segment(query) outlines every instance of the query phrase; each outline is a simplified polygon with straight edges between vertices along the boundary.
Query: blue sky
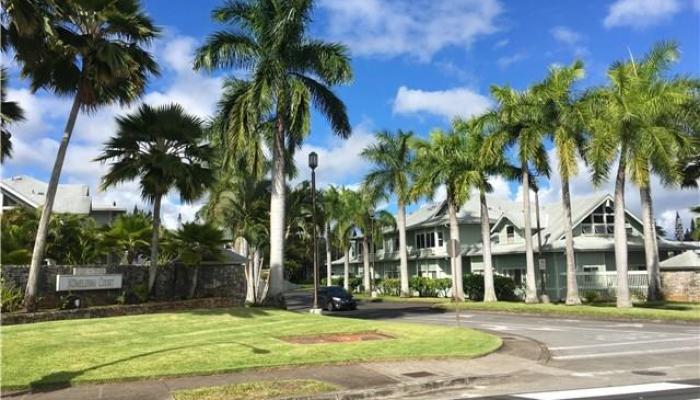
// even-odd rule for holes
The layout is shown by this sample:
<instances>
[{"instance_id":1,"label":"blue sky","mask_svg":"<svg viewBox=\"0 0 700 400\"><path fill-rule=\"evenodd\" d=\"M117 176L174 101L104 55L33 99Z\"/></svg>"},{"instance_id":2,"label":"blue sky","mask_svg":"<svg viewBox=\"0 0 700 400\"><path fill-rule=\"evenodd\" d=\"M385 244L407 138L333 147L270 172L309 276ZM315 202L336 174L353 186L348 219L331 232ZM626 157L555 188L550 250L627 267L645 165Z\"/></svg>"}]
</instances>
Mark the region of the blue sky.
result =
<instances>
[{"instance_id":1,"label":"blue sky","mask_svg":"<svg viewBox=\"0 0 700 400\"><path fill-rule=\"evenodd\" d=\"M675 40L681 45L682 57L673 72L697 75L700 70L700 0L598 0L594 1L486 0L419 1L365 0L318 0L311 29L313 36L344 42L351 50L355 78L352 84L336 90L346 103L355 134L345 142L333 136L324 120L315 114L310 137L296 157L303 172L307 153L313 149L321 155L318 177L322 184L358 184L368 167L358 156L362 148L372 142L372 132L378 129L407 129L423 137L434 127L448 128L450 117L476 114L490 107L489 88L491 84L508 84L521 89L544 77L549 66L583 59L587 76L578 84L579 89L605 83L607 67L613 62L633 55L640 58L657 40ZM226 70L212 74L196 73L191 70L191 53L210 33L222 27L211 22L210 13L220 0L144 2L147 10L165 32L152 48L163 69L162 76L152 81L143 100L153 104L180 102L191 112L206 118L212 111ZM30 94L12 67L9 97L27 109L28 121L14 126L15 157L4 166L3 176L26 174L47 180L54 159L57 142L69 108L70 99L58 99L45 92ZM115 106L79 118L61 182L89 184L101 201L115 202L129 208L141 203L134 183L102 193L95 190L104 166L88 161L96 156L102 143L113 133L115 115L127 111ZM657 183L653 189L659 223L669 225L677 209L688 220L687 206L700 202L699 193L666 189ZM186 219L192 216L199 205L182 205L173 193L164 204L165 222L171 225L179 212ZM559 201L558 177L554 175L551 184L542 181L544 202ZM573 182L573 195L592 192L584 167ZM516 184L499 181L495 183L497 196L520 197ZM628 197L631 209L638 209L638 192L630 189ZM611 183L596 190L611 190Z\"/></svg>"}]
</instances>

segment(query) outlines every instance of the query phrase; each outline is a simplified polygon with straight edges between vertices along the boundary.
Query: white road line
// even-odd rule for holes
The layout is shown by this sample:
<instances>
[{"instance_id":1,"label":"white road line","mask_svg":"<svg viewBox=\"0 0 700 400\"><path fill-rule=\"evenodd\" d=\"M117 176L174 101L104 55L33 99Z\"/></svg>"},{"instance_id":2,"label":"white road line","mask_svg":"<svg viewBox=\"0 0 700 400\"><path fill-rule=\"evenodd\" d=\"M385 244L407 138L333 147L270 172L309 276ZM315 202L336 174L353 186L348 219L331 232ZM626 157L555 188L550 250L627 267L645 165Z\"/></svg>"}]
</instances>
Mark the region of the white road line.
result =
<instances>
[{"instance_id":1,"label":"white road line","mask_svg":"<svg viewBox=\"0 0 700 400\"><path fill-rule=\"evenodd\" d=\"M673 342L680 341L689 341L691 340L698 341L699 346L697 347L700 351L700 338L672 338L670 339L663 339L644 341L617 342L615 343L594 344L588 345L567 346L557 347L551 347L548 349L553 351L564 350L569 350L589 348L602 347L607 347L625 345L647 344L650 343Z\"/></svg>"},{"instance_id":2,"label":"white road line","mask_svg":"<svg viewBox=\"0 0 700 400\"><path fill-rule=\"evenodd\" d=\"M698 347L678 347L676 348L650 350L629 351L619 352L596 353L590 354L570 355L562 356L552 356L552 360L572 360L583 359L598 358L613 357L625 355L659 354L684 352L690 350L698 351Z\"/></svg>"},{"instance_id":3,"label":"white road line","mask_svg":"<svg viewBox=\"0 0 700 400\"><path fill-rule=\"evenodd\" d=\"M571 390L563 391L543 392L522 394L516 395L516 397L537 400L565 400L618 395L651 392L655 392L673 390L695 388L699 386L685 384L671 383L664 382L662 383L657 383L600 388Z\"/></svg>"}]
</instances>

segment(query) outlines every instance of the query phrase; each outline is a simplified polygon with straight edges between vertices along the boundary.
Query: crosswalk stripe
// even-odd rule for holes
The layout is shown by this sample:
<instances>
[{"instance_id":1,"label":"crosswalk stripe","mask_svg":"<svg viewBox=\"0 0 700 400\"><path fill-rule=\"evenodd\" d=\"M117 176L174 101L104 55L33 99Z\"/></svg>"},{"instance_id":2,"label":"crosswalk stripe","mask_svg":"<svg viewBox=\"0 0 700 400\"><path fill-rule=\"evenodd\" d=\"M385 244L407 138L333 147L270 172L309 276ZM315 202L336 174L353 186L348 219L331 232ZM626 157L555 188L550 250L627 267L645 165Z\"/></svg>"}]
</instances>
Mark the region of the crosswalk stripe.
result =
<instances>
[{"instance_id":1,"label":"crosswalk stripe","mask_svg":"<svg viewBox=\"0 0 700 400\"><path fill-rule=\"evenodd\" d=\"M698 386L686 384L663 382L664 383L655 383L612 387L608 387L589 389L582 389L562 391L556 391L533 393L519 394L514 397L518 398L537 400L566 400L587 398L601 396L608 396L650 392L655 392L672 390L696 388Z\"/></svg>"},{"instance_id":2,"label":"crosswalk stripe","mask_svg":"<svg viewBox=\"0 0 700 400\"><path fill-rule=\"evenodd\" d=\"M675 353L693 350L698 351L698 346L688 346L686 347L679 347L662 349L646 350L630 351L610 352L586 354L558 356L552 356L552 360L570 360L585 359L596 358L615 357L625 355L657 354Z\"/></svg>"}]
</instances>

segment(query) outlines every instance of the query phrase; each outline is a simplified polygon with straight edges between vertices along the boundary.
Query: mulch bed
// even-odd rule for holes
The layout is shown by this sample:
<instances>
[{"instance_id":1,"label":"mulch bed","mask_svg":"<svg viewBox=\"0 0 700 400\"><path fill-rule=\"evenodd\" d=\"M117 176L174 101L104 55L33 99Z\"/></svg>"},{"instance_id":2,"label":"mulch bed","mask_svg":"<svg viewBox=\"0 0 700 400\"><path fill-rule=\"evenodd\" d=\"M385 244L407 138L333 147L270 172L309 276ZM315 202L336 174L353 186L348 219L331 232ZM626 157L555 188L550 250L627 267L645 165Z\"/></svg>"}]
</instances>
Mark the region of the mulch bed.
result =
<instances>
[{"instance_id":1,"label":"mulch bed","mask_svg":"<svg viewBox=\"0 0 700 400\"><path fill-rule=\"evenodd\" d=\"M365 331L361 332L341 333L331 333L312 335L304 335L286 336L278 337L278 339L291 343L298 344L309 344L332 343L342 343L362 341L382 340L393 339L393 336L375 331Z\"/></svg>"}]
</instances>

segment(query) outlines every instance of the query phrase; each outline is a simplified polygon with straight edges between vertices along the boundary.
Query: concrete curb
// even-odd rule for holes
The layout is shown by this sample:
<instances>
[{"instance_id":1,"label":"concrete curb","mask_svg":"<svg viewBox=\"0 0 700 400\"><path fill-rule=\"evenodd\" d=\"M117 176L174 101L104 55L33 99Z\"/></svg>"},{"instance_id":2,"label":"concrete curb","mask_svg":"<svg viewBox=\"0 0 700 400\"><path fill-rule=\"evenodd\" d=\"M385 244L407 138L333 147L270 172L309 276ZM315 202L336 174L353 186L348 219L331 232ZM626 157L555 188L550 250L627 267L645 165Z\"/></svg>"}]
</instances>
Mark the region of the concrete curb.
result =
<instances>
[{"instance_id":1,"label":"concrete curb","mask_svg":"<svg viewBox=\"0 0 700 400\"><path fill-rule=\"evenodd\" d=\"M510 375L494 375L490 376L475 376L457 377L438 379L426 382L411 384L403 384L374 388L342 391L310 396L295 396L278 398L278 400L354 400L384 398L394 397L400 395L415 394L448 388L459 387L465 387L473 384L478 381L479 382L496 379L502 379L510 377Z\"/></svg>"}]
</instances>

